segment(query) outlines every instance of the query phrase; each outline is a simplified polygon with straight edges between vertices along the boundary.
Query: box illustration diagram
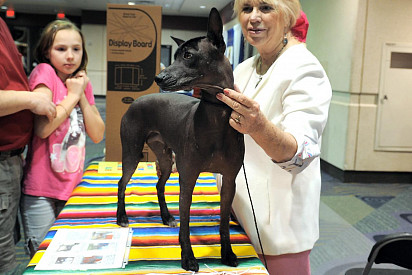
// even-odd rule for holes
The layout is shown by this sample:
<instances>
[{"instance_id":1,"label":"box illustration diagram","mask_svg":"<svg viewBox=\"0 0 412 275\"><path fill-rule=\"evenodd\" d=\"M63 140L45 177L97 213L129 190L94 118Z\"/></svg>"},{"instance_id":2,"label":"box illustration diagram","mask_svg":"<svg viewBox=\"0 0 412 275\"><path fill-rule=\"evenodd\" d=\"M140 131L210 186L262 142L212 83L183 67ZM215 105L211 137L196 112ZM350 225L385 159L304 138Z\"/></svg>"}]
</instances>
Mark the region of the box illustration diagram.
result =
<instances>
[{"instance_id":1,"label":"box illustration diagram","mask_svg":"<svg viewBox=\"0 0 412 275\"><path fill-rule=\"evenodd\" d=\"M107 4L107 82L106 105L106 160L111 161L121 161L120 123L123 115L134 100L140 96L151 93L156 93L160 91L154 80L155 76L159 73L160 69L161 27L161 7L157 6L150 6ZM145 145L143 161L154 161L154 155Z\"/></svg>"}]
</instances>

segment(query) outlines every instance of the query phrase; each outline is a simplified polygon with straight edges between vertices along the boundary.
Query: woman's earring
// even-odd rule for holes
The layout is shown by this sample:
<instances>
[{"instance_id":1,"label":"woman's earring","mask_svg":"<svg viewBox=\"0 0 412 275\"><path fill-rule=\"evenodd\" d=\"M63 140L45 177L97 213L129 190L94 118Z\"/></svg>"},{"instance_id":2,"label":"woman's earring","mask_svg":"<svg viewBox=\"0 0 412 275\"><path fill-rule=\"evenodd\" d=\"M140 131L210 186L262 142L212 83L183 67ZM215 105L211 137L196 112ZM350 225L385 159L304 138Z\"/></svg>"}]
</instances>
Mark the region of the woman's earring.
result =
<instances>
[{"instance_id":1,"label":"woman's earring","mask_svg":"<svg viewBox=\"0 0 412 275\"><path fill-rule=\"evenodd\" d=\"M288 43L287 34L285 33L284 35L283 44L286 45Z\"/></svg>"}]
</instances>

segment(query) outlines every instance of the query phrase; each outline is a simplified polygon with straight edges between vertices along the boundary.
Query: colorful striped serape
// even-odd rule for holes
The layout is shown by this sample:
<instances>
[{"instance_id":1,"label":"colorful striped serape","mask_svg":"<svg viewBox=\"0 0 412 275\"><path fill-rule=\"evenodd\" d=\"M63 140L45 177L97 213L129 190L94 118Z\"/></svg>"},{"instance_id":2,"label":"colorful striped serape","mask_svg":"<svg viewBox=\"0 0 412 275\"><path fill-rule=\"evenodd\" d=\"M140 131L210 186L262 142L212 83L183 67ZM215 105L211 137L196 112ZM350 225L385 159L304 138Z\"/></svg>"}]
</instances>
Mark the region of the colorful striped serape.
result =
<instances>
[{"instance_id":1,"label":"colorful striped serape","mask_svg":"<svg viewBox=\"0 0 412 275\"><path fill-rule=\"evenodd\" d=\"M58 274L164 274L193 274L181 269L180 256L181 250L178 241L178 235L179 227L173 228L163 225L160 215L156 192L157 177L154 163L141 163L126 188L126 209L129 219L130 225L133 229L132 246L130 252L128 265L123 269L114 269L83 271L58 271ZM195 255L198 260L200 269L198 274L268 274L258 257L243 229L236 222L231 222L230 229L233 252L238 256L239 266L235 268L220 264L220 244L219 229L220 199L214 175L210 173L201 173L196 184L193 196L190 227L192 247ZM121 163L115 163L97 162L91 164L85 171L81 182L75 190L26 269L25 274L41 273L46 274L56 274L56 271L39 271L33 269L41 258L57 230L61 228L106 228L119 227L116 223L117 197L117 183L121 176ZM165 192L169 210L179 223L178 203L179 193L178 173L173 173L167 183Z\"/></svg>"}]
</instances>

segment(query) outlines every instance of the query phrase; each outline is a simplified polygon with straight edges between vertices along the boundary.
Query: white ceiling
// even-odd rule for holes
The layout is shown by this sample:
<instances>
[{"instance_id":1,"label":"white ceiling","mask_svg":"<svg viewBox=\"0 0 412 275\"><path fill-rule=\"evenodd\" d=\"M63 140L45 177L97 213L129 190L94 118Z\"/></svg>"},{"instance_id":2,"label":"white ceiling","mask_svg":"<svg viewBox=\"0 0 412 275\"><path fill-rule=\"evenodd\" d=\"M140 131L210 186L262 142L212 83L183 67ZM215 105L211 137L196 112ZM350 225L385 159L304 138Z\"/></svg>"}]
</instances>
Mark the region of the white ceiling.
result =
<instances>
[{"instance_id":1,"label":"white ceiling","mask_svg":"<svg viewBox=\"0 0 412 275\"><path fill-rule=\"evenodd\" d=\"M86 10L105 11L106 9L107 3L120 4L127 4L131 1L136 3L138 5L153 5L162 6L162 12L166 15L193 16L198 16L207 17L211 8L215 7L220 10L232 1L230 0L6 0L5 5L13 7L16 13L21 12L28 13L53 14L62 11L69 15L81 15L81 10ZM204 6L204 8L200 8L200 6Z\"/></svg>"}]
</instances>

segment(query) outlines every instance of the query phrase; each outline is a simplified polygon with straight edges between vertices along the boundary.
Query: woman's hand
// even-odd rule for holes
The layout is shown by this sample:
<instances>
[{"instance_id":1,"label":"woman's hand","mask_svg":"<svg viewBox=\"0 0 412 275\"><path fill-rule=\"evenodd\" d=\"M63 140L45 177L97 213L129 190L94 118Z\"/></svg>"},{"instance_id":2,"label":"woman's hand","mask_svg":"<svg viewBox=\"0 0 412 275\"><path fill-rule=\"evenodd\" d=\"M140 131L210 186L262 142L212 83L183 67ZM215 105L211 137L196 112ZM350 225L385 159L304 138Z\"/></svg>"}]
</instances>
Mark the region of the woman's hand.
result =
<instances>
[{"instance_id":1,"label":"woman's hand","mask_svg":"<svg viewBox=\"0 0 412 275\"><path fill-rule=\"evenodd\" d=\"M266 153L270 158L276 162L284 162L290 160L295 154L297 150L297 144L295 138L289 133L283 131L270 121L266 117L261 111L258 103L244 95L240 92L239 88L235 84L235 90L229 89L225 89L223 94L219 92L216 97L233 109L230 117L229 124L235 129L241 133L250 135L253 139Z\"/></svg>"},{"instance_id":2,"label":"woman's hand","mask_svg":"<svg viewBox=\"0 0 412 275\"><path fill-rule=\"evenodd\" d=\"M252 134L262 129L263 126L266 120L265 116L261 112L259 104L241 93L240 93L239 89L235 84L235 90L229 89L225 89L223 94L221 93L217 94L217 98L232 108L232 112L230 117L229 124L235 129L241 133L246 134Z\"/></svg>"}]
</instances>

